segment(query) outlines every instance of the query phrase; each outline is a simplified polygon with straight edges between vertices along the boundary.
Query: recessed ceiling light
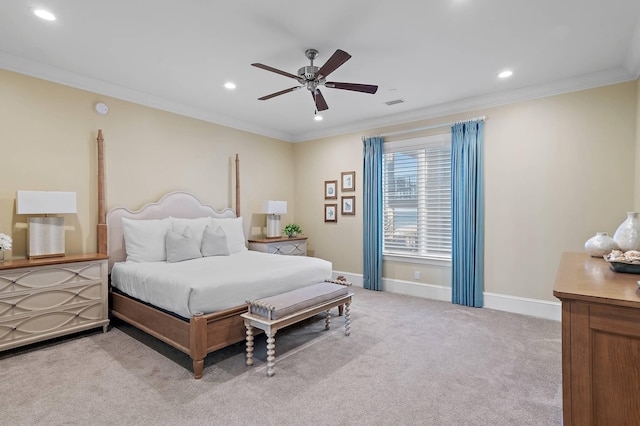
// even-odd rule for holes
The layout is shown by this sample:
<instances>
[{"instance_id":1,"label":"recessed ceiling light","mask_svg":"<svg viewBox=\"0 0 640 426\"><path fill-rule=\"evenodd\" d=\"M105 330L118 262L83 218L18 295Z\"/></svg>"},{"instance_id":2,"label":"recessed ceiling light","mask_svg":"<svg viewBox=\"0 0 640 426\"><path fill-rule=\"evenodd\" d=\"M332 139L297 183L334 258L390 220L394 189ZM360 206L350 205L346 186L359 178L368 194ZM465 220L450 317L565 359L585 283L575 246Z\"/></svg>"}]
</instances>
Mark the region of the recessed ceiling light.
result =
<instances>
[{"instance_id":1,"label":"recessed ceiling light","mask_svg":"<svg viewBox=\"0 0 640 426\"><path fill-rule=\"evenodd\" d=\"M236 87L236 85L232 82L228 82L224 84L224 87L230 90L235 89Z\"/></svg>"},{"instance_id":2,"label":"recessed ceiling light","mask_svg":"<svg viewBox=\"0 0 640 426\"><path fill-rule=\"evenodd\" d=\"M324 118L320 115L315 115L314 118L315 121L322 121L323 119Z\"/></svg>"},{"instance_id":3,"label":"recessed ceiling light","mask_svg":"<svg viewBox=\"0 0 640 426\"><path fill-rule=\"evenodd\" d=\"M510 77L513 75L513 71L509 70L507 70L500 72L498 75L498 77L502 79Z\"/></svg>"},{"instance_id":4,"label":"recessed ceiling light","mask_svg":"<svg viewBox=\"0 0 640 426\"><path fill-rule=\"evenodd\" d=\"M33 11L35 15L44 20L50 21L54 21L56 20L56 16L51 13L51 12L41 9L37 9Z\"/></svg>"}]
</instances>

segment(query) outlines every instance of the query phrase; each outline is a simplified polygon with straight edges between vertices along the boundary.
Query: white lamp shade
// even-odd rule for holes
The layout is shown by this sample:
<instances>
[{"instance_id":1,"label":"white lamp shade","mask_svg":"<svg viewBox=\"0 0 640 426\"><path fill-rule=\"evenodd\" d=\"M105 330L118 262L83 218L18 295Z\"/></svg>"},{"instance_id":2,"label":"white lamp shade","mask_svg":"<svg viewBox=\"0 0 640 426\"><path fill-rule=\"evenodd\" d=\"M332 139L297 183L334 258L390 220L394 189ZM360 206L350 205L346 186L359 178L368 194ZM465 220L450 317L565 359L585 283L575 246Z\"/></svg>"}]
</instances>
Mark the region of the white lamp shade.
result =
<instances>
[{"instance_id":1,"label":"white lamp shade","mask_svg":"<svg viewBox=\"0 0 640 426\"><path fill-rule=\"evenodd\" d=\"M268 201L262 201L262 213L273 214L287 214L287 201L276 201L270 200Z\"/></svg>"},{"instance_id":2,"label":"white lamp shade","mask_svg":"<svg viewBox=\"0 0 640 426\"><path fill-rule=\"evenodd\" d=\"M42 191L25 191L17 190L16 214L54 214L77 213L76 192Z\"/></svg>"}]
</instances>

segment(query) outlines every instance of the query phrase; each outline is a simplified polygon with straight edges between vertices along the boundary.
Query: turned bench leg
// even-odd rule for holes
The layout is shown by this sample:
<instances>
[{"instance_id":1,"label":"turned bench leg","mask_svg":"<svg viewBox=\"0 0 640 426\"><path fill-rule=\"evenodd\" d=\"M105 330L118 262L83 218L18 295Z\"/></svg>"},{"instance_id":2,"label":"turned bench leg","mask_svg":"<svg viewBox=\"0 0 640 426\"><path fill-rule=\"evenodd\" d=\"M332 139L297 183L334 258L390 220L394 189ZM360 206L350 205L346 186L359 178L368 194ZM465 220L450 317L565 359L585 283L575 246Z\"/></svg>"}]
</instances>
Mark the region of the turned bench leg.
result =
<instances>
[{"instance_id":1,"label":"turned bench leg","mask_svg":"<svg viewBox=\"0 0 640 426\"><path fill-rule=\"evenodd\" d=\"M270 377L275 374L274 370L275 362L275 332L268 334L267 343L267 375Z\"/></svg>"},{"instance_id":2,"label":"turned bench leg","mask_svg":"<svg viewBox=\"0 0 640 426\"><path fill-rule=\"evenodd\" d=\"M330 311L328 310L326 311L325 322L325 330L329 330L330 328L330 320L331 316L330 315Z\"/></svg>"},{"instance_id":3,"label":"turned bench leg","mask_svg":"<svg viewBox=\"0 0 640 426\"><path fill-rule=\"evenodd\" d=\"M345 320L344 327L345 331L345 335L348 336L350 335L350 305L351 301L349 301L344 305L345 307L345 314L344 318Z\"/></svg>"},{"instance_id":4,"label":"turned bench leg","mask_svg":"<svg viewBox=\"0 0 640 426\"><path fill-rule=\"evenodd\" d=\"M246 366L253 366L253 352L254 346L253 327L250 325L246 325Z\"/></svg>"}]
</instances>

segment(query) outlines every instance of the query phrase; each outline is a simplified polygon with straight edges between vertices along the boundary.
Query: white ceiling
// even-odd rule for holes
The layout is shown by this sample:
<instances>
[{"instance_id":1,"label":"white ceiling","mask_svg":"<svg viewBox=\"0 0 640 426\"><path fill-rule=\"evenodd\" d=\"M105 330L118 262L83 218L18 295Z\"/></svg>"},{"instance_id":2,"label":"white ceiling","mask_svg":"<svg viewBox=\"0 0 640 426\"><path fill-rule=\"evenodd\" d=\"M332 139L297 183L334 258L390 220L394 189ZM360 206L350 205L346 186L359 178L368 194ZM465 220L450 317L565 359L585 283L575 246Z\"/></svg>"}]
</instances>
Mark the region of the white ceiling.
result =
<instances>
[{"instance_id":1,"label":"white ceiling","mask_svg":"<svg viewBox=\"0 0 640 426\"><path fill-rule=\"evenodd\" d=\"M636 79L640 76L640 0L406 0L382 1L360 0L328 0L312 3L290 0L267 1L143 0L41 0L13 1L0 1L0 67L56 82L292 142L384 126L513 101ZM315 106L309 92L300 89L262 102L256 98L297 85L293 79L250 66L255 61L296 75L298 68L310 64L303 53L310 47L321 51L314 65L321 66L337 48L352 54L352 58L331 74L329 80L380 85L375 95L325 88L321 89L329 106L321 123L313 120ZM58 16L55 22L42 21L31 13L35 7L44 7ZM509 67L515 74L508 80L498 80L497 73ZM238 84L233 92L222 86L228 80ZM402 98L405 103L388 107L385 102Z\"/></svg>"}]
</instances>

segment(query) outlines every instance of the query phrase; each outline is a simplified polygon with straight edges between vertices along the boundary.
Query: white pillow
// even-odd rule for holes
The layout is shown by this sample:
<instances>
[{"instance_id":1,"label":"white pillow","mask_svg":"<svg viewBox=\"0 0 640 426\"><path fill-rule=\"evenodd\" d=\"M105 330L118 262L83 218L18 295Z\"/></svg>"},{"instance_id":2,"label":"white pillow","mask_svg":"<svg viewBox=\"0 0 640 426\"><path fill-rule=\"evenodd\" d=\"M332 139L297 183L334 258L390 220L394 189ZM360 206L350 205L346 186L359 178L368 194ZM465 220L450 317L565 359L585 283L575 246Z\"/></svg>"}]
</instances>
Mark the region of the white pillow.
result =
<instances>
[{"instance_id":1,"label":"white pillow","mask_svg":"<svg viewBox=\"0 0 640 426\"><path fill-rule=\"evenodd\" d=\"M220 256L218 255L226 256L230 255L226 235L221 226L217 226L217 228L208 225L205 229L203 235L201 249L202 256L206 257L211 256Z\"/></svg>"},{"instance_id":2,"label":"white pillow","mask_svg":"<svg viewBox=\"0 0 640 426\"><path fill-rule=\"evenodd\" d=\"M202 257L199 246L191 228L187 226L182 234L180 234L171 230L168 230L165 237L166 245L166 252L167 262L179 262Z\"/></svg>"},{"instance_id":3,"label":"white pillow","mask_svg":"<svg viewBox=\"0 0 640 426\"><path fill-rule=\"evenodd\" d=\"M226 235L228 248L231 254L247 250L245 243L245 238L244 234L242 217L237 218L211 218L211 223L214 228L220 226Z\"/></svg>"},{"instance_id":4,"label":"white pillow","mask_svg":"<svg viewBox=\"0 0 640 426\"><path fill-rule=\"evenodd\" d=\"M170 221L168 218L157 220L135 220L122 218L123 229L127 256L126 260L132 262L154 262L166 260L166 253L165 236L170 227Z\"/></svg>"},{"instance_id":5,"label":"white pillow","mask_svg":"<svg viewBox=\"0 0 640 426\"><path fill-rule=\"evenodd\" d=\"M190 227L193 232L193 234L197 241L198 247L200 247L202 243L202 239L204 231L206 226L210 224L210 217L203 217L191 219L170 217L172 230L177 233L182 234L187 226Z\"/></svg>"}]
</instances>

